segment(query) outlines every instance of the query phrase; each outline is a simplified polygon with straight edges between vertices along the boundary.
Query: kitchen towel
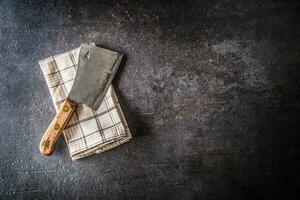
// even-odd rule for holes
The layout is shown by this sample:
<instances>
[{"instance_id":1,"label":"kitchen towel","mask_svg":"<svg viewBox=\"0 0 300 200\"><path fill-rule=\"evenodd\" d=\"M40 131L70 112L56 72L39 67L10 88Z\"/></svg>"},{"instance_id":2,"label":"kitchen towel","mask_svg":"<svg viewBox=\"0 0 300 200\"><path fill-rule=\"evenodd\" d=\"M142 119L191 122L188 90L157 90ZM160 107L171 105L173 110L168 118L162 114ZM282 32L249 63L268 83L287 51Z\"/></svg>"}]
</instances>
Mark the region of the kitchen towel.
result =
<instances>
[{"instance_id":1,"label":"kitchen towel","mask_svg":"<svg viewBox=\"0 0 300 200\"><path fill-rule=\"evenodd\" d=\"M95 111L88 107L82 104L78 105L70 121L64 130L64 135L69 151L71 159L74 160L82 158L93 154L97 154L129 141L132 137L125 118L112 85L111 84L98 110ZM73 83L76 73L80 47L70 51L41 60L39 63L45 77L56 111L67 97ZM118 59L122 59L121 55ZM120 64L120 60L116 63Z\"/></svg>"}]
</instances>

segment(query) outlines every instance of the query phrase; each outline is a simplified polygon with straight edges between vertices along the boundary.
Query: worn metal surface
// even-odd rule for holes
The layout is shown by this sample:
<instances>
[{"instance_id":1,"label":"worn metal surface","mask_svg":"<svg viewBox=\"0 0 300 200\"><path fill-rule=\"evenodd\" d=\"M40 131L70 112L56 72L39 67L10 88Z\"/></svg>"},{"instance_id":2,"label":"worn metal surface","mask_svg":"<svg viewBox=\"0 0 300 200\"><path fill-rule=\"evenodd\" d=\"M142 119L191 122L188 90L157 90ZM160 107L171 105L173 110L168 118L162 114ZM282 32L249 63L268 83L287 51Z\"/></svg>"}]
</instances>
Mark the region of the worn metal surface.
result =
<instances>
[{"instance_id":1,"label":"worn metal surface","mask_svg":"<svg viewBox=\"0 0 300 200\"><path fill-rule=\"evenodd\" d=\"M0 2L0 114L0 189L1 199L74 199L78 198L119 199L297 199L300 178L299 167L300 94L299 41L299 3L295 1L151 1L144 3L138 1L93 1L73 3L66 1L19 1L5 0ZM55 113L46 84L38 65L37 60L77 47L84 42L93 42L125 54L126 59L116 77L115 84L120 101L135 137L132 141L113 150L75 162L70 161L65 143L62 138L54 155L49 158L42 157L37 147L42 135Z\"/></svg>"},{"instance_id":2,"label":"worn metal surface","mask_svg":"<svg viewBox=\"0 0 300 200\"><path fill-rule=\"evenodd\" d=\"M95 110L98 109L119 67L122 57L120 53L105 49L97 47L94 45L82 44L80 48L79 54L78 65L74 82L68 97L72 100L78 103L82 103L90 107Z\"/></svg>"}]
</instances>

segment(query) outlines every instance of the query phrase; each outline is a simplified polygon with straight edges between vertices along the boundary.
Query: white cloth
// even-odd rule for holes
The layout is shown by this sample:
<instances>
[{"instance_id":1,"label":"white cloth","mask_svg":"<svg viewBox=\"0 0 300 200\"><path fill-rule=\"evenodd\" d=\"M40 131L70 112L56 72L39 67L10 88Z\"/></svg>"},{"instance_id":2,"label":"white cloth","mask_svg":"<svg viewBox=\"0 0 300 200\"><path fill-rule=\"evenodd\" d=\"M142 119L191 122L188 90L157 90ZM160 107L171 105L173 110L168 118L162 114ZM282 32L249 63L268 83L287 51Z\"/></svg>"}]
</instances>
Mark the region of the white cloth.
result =
<instances>
[{"instance_id":1,"label":"white cloth","mask_svg":"<svg viewBox=\"0 0 300 200\"><path fill-rule=\"evenodd\" d=\"M78 105L69 123L64 130L64 134L71 158L73 160L82 158L92 154L97 154L117 146L125 142L129 141L132 137L125 118L115 93L112 84L108 90L98 110L95 111L82 104ZM59 107L67 96L73 84L73 82L76 72L79 53L79 48L77 48L68 52L47 58L39 62L47 83L56 111L58 111Z\"/></svg>"}]
</instances>

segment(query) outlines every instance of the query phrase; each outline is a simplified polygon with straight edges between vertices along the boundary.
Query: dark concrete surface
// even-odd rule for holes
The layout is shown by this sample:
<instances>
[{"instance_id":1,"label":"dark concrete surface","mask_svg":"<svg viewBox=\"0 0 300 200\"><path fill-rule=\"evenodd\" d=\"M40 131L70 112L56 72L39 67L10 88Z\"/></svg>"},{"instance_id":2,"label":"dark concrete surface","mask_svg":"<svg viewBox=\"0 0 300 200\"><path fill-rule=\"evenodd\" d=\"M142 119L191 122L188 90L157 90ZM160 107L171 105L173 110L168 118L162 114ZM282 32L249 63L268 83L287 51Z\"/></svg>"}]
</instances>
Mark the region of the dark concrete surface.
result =
<instances>
[{"instance_id":1,"label":"dark concrete surface","mask_svg":"<svg viewBox=\"0 0 300 200\"><path fill-rule=\"evenodd\" d=\"M300 52L299 1L147 1L84 1L73 3L66 1L24 1L1 0L0 5L0 141L0 199L206 199L299 199L300 159L299 143L300 125ZM84 42L95 42L101 46L122 52L126 55L126 59L114 82L134 137L132 141L105 153L73 162L69 158L66 145L61 137L54 156L47 158L41 157L38 148L39 140L55 113L46 84L37 60L77 47Z\"/></svg>"}]
</instances>

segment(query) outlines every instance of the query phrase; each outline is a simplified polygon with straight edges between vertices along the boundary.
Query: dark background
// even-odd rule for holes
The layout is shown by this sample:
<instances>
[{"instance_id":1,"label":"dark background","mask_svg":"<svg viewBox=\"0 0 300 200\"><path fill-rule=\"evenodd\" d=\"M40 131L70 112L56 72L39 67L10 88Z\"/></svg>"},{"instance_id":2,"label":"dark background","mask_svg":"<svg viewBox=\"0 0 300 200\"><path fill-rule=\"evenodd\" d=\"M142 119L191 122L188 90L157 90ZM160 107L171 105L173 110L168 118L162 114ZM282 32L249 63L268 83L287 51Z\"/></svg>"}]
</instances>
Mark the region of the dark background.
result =
<instances>
[{"instance_id":1,"label":"dark background","mask_svg":"<svg viewBox=\"0 0 300 200\"><path fill-rule=\"evenodd\" d=\"M299 1L147 1L84 1L73 3L66 1L7 1L0 1L0 146L0 199L85 199L89 198L110 199L298 199L300 174L299 154L300 112L300 50ZM66 145L62 137L53 156L46 159L39 154L38 145L42 135L55 113L44 78L38 64L38 60L75 48L86 42L94 42L101 46L124 53L126 58L115 80L118 95L134 137L132 141L105 153L72 162L69 157Z\"/></svg>"}]
</instances>

